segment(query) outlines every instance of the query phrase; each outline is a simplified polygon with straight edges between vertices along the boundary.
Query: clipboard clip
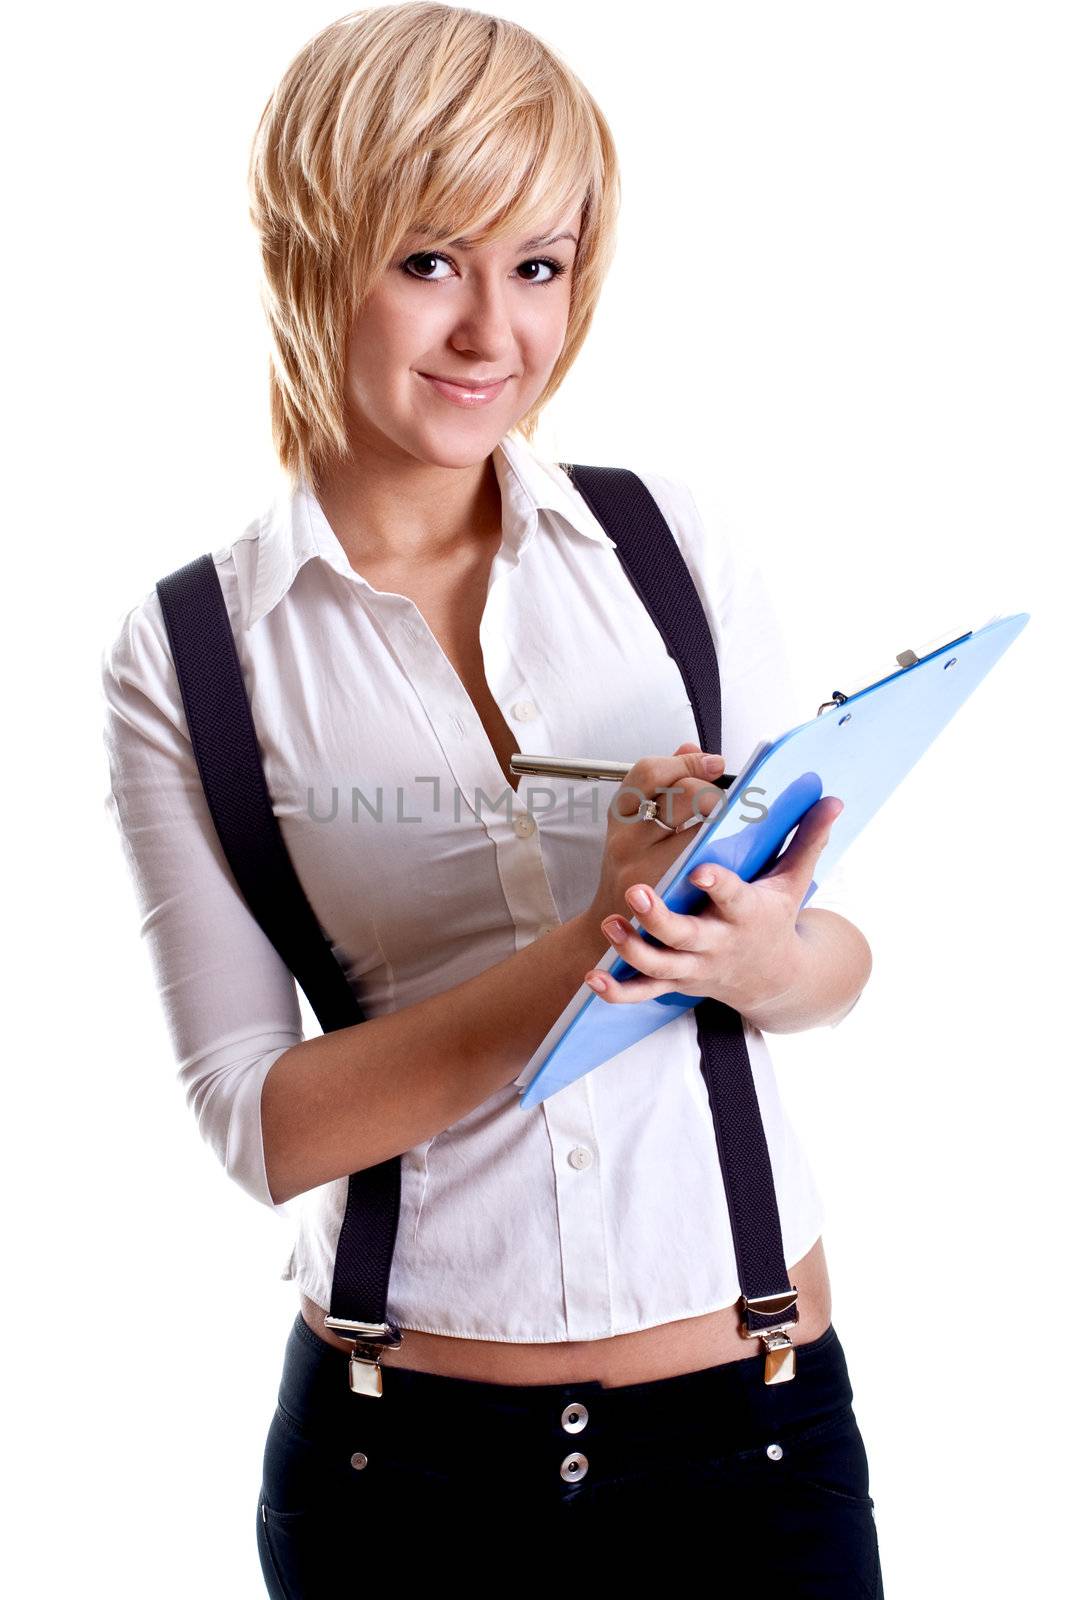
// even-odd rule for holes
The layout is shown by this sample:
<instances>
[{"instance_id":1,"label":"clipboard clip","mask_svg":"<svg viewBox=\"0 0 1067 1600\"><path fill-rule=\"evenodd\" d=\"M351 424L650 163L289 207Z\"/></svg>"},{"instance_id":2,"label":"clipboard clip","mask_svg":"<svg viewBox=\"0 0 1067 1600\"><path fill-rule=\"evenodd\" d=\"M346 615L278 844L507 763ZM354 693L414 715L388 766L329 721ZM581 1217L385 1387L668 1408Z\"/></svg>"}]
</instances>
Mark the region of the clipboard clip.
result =
<instances>
[{"instance_id":1,"label":"clipboard clip","mask_svg":"<svg viewBox=\"0 0 1067 1600\"><path fill-rule=\"evenodd\" d=\"M950 644L958 643L970 636L972 629L965 633L947 633L925 643L920 650L906 649L896 654L895 659L898 668L904 670L916 665ZM838 690L832 691L830 700L824 702L818 707L816 715L820 717L824 710L842 706L851 698L867 689L872 688L885 681L887 673L849 693Z\"/></svg>"},{"instance_id":2,"label":"clipboard clip","mask_svg":"<svg viewBox=\"0 0 1067 1600\"><path fill-rule=\"evenodd\" d=\"M839 690L831 691L831 699L823 703L818 707L817 716L821 715L824 710L842 706L852 697L863 691L856 689L848 693ZM907 649L894 656L899 668L903 669L916 665L921 658L914 650ZM882 677L863 687L868 688L873 687L875 682L885 681Z\"/></svg>"}]
</instances>

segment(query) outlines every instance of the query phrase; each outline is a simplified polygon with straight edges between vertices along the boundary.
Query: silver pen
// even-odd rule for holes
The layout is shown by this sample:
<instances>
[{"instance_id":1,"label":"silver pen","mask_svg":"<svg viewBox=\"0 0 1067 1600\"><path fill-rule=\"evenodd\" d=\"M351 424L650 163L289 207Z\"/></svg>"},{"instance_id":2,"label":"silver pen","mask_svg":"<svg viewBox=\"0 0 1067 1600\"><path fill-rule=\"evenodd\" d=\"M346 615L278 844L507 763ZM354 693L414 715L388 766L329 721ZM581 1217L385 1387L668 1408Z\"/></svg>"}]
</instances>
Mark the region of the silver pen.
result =
<instances>
[{"instance_id":1,"label":"silver pen","mask_svg":"<svg viewBox=\"0 0 1067 1600\"><path fill-rule=\"evenodd\" d=\"M542 775L550 777L621 782L634 764L589 757L564 757L542 756L519 753L510 758L510 771L516 775ZM726 791L735 780L736 775L725 773L709 781Z\"/></svg>"}]
</instances>

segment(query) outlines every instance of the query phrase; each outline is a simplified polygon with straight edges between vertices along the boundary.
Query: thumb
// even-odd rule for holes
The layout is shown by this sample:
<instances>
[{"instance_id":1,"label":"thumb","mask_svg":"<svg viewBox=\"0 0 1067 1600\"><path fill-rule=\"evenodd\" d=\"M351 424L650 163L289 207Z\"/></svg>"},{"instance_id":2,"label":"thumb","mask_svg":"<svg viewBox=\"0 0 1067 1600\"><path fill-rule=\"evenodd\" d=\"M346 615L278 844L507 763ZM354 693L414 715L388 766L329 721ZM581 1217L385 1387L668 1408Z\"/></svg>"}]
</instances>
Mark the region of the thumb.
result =
<instances>
[{"instance_id":1,"label":"thumb","mask_svg":"<svg viewBox=\"0 0 1067 1600\"><path fill-rule=\"evenodd\" d=\"M834 823L844 808L844 802L838 797L824 795L802 815L788 848L778 859L769 872L759 877L784 877L797 895L798 900L803 897L814 875L818 858L828 841Z\"/></svg>"}]
</instances>

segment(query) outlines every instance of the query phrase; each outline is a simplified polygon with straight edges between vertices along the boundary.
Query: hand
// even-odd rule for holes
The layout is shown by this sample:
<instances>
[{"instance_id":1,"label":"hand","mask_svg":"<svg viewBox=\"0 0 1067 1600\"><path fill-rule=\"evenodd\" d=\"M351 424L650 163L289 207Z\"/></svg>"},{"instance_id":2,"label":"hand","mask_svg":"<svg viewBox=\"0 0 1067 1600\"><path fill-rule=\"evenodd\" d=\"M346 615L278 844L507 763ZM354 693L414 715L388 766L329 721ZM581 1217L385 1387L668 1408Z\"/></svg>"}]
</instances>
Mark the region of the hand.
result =
<instances>
[{"instance_id":1,"label":"hand","mask_svg":"<svg viewBox=\"0 0 1067 1600\"><path fill-rule=\"evenodd\" d=\"M602 999L618 1003L636 1003L674 992L718 999L743 1015L763 1011L791 991L802 970L802 939L796 928L799 907L815 874L816 863L845 804L836 796L824 796L803 814L789 845L771 869L750 884L719 863L693 869L689 880L708 895L709 903L693 915L669 911L647 882L630 885L624 897L644 928L667 948L660 949L644 940L631 924L609 916L601 926L619 955L643 975L619 981L602 971L588 973L585 980Z\"/></svg>"},{"instance_id":2,"label":"hand","mask_svg":"<svg viewBox=\"0 0 1067 1600\"><path fill-rule=\"evenodd\" d=\"M682 825L697 816L709 817L726 796L711 780L726 769L722 754L713 755L710 774L703 771L704 754L694 742L680 745L672 757L647 757L637 761L624 778L609 808L599 886L585 916L597 925L612 912L628 913L624 892L633 883L647 879L657 883L670 865L691 844L691 832ZM662 821L681 831L667 832L653 821L641 822L636 817L642 797L658 799Z\"/></svg>"}]
</instances>

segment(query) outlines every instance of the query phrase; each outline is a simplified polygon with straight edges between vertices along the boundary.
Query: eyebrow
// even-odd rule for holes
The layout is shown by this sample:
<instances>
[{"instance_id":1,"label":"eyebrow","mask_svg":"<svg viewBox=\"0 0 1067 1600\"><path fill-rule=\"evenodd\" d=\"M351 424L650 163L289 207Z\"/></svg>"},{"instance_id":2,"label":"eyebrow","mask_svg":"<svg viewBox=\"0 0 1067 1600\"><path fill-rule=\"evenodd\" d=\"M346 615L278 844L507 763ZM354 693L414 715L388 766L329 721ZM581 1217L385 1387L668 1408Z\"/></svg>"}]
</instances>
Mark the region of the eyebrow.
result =
<instances>
[{"instance_id":1,"label":"eyebrow","mask_svg":"<svg viewBox=\"0 0 1067 1600\"><path fill-rule=\"evenodd\" d=\"M574 235L568 231L549 236L542 236L527 240L517 247L521 250L527 250L546 246L562 239L569 239L577 245L578 241ZM449 242L449 247L469 251L472 247L472 243L469 239L460 237ZM417 228L412 230L415 234L424 237L434 237L430 230L423 228Z\"/></svg>"}]
</instances>

